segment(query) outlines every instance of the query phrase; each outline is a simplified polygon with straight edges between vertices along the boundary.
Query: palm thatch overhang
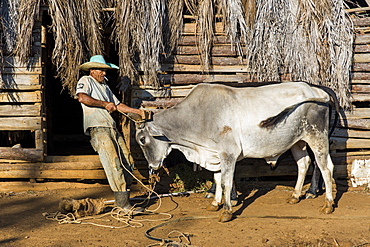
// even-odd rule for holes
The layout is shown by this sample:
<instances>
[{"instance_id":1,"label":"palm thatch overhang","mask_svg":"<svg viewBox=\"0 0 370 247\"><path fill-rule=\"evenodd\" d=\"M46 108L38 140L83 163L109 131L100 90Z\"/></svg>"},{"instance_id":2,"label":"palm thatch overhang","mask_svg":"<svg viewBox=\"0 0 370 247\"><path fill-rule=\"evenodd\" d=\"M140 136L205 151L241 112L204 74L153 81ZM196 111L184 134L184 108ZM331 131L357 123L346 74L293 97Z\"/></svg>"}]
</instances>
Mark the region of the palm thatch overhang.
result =
<instances>
[{"instance_id":1,"label":"palm thatch overhang","mask_svg":"<svg viewBox=\"0 0 370 247\"><path fill-rule=\"evenodd\" d=\"M247 65L253 79L257 81L279 81L282 74L289 74L292 80L297 81L301 80L330 87L337 93L341 106L348 110L351 100L349 85L354 33L352 23L345 11L346 4L341 0L162 0L0 0L0 9L1 58L7 54L18 56L23 62L29 57L33 23L41 4L47 6L52 22L50 29L54 33L55 46L53 51L52 60L57 69L57 75L61 80L63 85L73 96L79 73L77 67L92 55L104 54L102 42L103 27L109 21L114 20L111 40L118 49L120 75L129 77L132 84L138 84L138 73L143 73L141 85L158 88L162 85L157 76L161 71L161 61L174 51L181 37L184 15L192 15L197 27L197 44L205 74L212 69L211 50L215 35L215 22L222 22L225 34L240 58L240 63Z\"/></svg>"}]
</instances>

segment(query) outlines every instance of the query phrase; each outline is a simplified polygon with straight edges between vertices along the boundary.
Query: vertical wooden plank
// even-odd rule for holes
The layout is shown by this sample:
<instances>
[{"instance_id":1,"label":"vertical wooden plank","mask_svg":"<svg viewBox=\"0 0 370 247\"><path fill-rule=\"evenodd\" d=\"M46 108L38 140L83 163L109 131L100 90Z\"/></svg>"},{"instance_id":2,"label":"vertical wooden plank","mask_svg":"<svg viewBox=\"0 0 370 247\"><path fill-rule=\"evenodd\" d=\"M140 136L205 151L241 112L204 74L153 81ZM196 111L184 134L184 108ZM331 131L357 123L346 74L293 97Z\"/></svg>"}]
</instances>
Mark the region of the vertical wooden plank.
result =
<instances>
[{"instance_id":1,"label":"vertical wooden plank","mask_svg":"<svg viewBox=\"0 0 370 247\"><path fill-rule=\"evenodd\" d=\"M35 130L35 145L36 149L43 149L44 147L44 140L43 136L44 138L43 131L41 130Z\"/></svg>"}]
</instances>

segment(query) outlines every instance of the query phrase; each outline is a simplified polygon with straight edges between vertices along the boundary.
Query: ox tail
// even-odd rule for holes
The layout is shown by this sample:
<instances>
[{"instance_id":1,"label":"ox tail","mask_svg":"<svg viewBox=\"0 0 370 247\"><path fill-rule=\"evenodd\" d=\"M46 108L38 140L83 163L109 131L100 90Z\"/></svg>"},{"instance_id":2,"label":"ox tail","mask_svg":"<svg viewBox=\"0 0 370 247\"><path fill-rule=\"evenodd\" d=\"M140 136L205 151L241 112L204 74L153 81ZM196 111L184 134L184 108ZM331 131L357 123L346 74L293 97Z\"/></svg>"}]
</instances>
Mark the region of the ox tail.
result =
<instances>
[{"instance_id":1,"label":"ox tail","mask_svg":"<svg viewBox=\"0 0 370 247\"><path fill-rule=\"evenodd\" d=\"M329 124L330 127L330 123L332 115L332 109L333 107L335 112L334 115L334 119L333 124L330 129L329 133L329 137L331 136L334 131L339 119L340 105L335 93L331 88L319 85L313 85L321 89L327 93L330 97L331 99L330 103L331 101L330 107L331 107L330 111Z\"/></svg>"},{"instance_id":2,"label":"ox tail","mask_svg":"<svg viewBox=\"0 0 370 247\"><path fill-rule=\"evenodd\" d=\"M258 126L262 128L270 129L280 122L290 114L299 106L303 104L310 103L316 103L320 104L324 103L326 104L330 102L326 100L321 98L311 98L293 105L286 108L277 115L269 118L260 122Z\"/></svg>"}]
</instances>

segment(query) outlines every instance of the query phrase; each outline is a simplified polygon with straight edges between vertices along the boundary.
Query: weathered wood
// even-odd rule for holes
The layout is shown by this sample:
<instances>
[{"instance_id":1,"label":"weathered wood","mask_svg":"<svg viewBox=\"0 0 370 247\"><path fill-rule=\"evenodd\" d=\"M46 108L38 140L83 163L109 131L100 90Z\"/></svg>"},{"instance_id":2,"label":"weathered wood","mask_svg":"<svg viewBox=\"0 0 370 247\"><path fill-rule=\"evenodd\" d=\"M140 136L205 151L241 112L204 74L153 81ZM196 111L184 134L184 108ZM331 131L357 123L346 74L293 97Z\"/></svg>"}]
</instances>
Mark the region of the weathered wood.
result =
<instances>
[{"instance_id":1,"label":"weathered wood","mask_svg":"<svg viewBox=\"0 0 370 247\"><path fill-rule=\"evenodd\" d=\"M201 65L194 65L174 64L162 64L160 70L163 71L185 72L195 72L199 73L204 71L204 67ZM230 72L235 73L249 72L249 70L247 66L241 65L235 65L221 66L215 65L210 68L209 72L221 72L226 73ZM370 64L369 66L369 72L370 70Z\"/></svg>"},{"instance_id":2,"label":"weathered wood","mask_svg":"<svg viewBox=\"0 0 370 247\"><path fill-rule=\"evenodd\" d=\"M183 30L182 34L185 35L193 35L199 32L199 28L198 30L197 27L195 23L185 23L183 27ZM216 22L214 26L215 30L215 34L224 34L224 30L223 25L221 22Z\"/></svg>"},{"instance_id":3,"label":"weathered wood","mask_svg":"<svg viewBox=\"0 0 370 247\"><path fill-rule=\"evenodd\" d=\"M2 74L16 74L31 75L42 74L42 67L34 67L30 68L24 67L16 67L12 68L6 67L2 69Z\"/></svg>"},{"instance_id":4,"label":"weathered wood","mask_svg":"<svg viewBox=\"0 0 370 247\"><path fill-rule=\"evenodd\" d=\"M22 90L26 90L41 89L41 84L40 75L37 74L35 75L12 74L3 74L2 77L3 82L1 83L0 84L0 89L9 89Z\"/></svg>"},{"instance_id":5,"label":"weathered wood","mask_svg":"<svg viewBox=\"0 0 370 247\"><path fill-rule=\"evenodd\" d=\"M25 63L20 62L20 59L17 57L11 56L9 57L5 57L3 65L6 68L10 68L29 67L40 67L41 65L41 58L42 57L38 56L29 57L27 62Z\"/></svg>"},{"instance_id":6,"label":"weathered wood","mask_svg":"<svg viewBox=\"0 0 370 247\"><path fill-rule=\"evenodd\" d=\"M357 72L369 72L370 70L370 64L368 63L355 63L354 62L352 71Z\"/></svg>"},{"instance_id":7,"label":"weathered wood","mask_svg":"<svg viewBox=\"0 0 370 247\"><path fill-rule=\"evenodd\" d=\"M356 53L370 53L370 45L366 45L368 44L364 45L355 45L354 48L353 52Z\"/></svg>"},{"instance_id":8,"label":"weathered wood","mask_svg":"<svg viewBox=\"0 0 370 247\"><path fill-rule=\"evenodd\" d=\"M26 92L18 91L16 92L1 92L0 95L0 102L3 103L11 102L12 103L31 103L40 102L42 101L41 92L41 91Z\"/></svg>"},{"instance_id":9,"label":"weathered wood","mask_svg":"<svg viewBox=\"0 0 370 247\"><path fill-rule=\"evenodd\" d=\"M332 136L332 137L336 137L351 138L369 138L370 140L370 131L359 130L345 129L341 128L337 128L333 131Z\"/></svg>"},{"instance_id":10,"label":"weathered wood","mask_svg":"<svg viewBox=\"0 0 370 247\"><path fill-rule=\"evenodd\" d=\"M350 112L342 113L340 114L345 114L344 117L344 119L357 119L370 118L370 108L354 108L354 110ZM342 115L341 116L343 119Z\"/></svg>"},{"instance_id":11,"label":"weathered wood","mask_svg":"<svg viewBox=\"0 0 370 247\"><path fill-rule=\"evenodd\" d=\"M364 83L368 83L369 82L365 82L370 80L370 73L362 72L353 72L352 75L352 82L353 84L355 80L356 83L361 83L361 81L364 81Z\"/></svg>"},{"instance_id":12,"label":"weathered wood","mask_svg":"<svg viewBox=\"0 0 370 247\"><path fill-rule=\"evenodd\" d=\"M354 26L370 26L370 18L368 17L364 18L352 18L352 19Z\"/></svg>"},{"instance_id":13,"label":"weathered wood","mask_svg":"<svg viewBox=\"0 0 370 247\"><path fill-rule=\"evenodd\" d=\"M5 178L38 178L61 179L106 179L106 176L104 170L13 170L1 171L0 169L0 177Z\"/></svg>"},{"instance_id":14,"label":"weathered wood","mask_svg":"<svg viewBox=\"0 0 370 247\"><path fill-rule=\"evenodd\" d=\"M332 144L331 145L331 150L338 149L342 150L345 149L361 149L367 147L367 148L370 147L370 139L348 138L335 137L331 137L330 140Z\"/></svg>"},{"instance_id":15,"label":"weathered wood","mask_svg":"<svg viewBox=\"0 0 370 247\"><path fill-rule=\"evenodd\" d=\"M192 46L196 46L198 43L197 37L194 35L186 36L188 35L184 35L180 38L179 42L179 46L186 46L190 45ZM216 45L228 45L230 48L230 41L227 36L223 36L217 35L213 37L213 44Z\"/></svg>"},{"instance_id":16,"label":"weathered wood","mask_svg":"<svg viewBox=\"0 0 370 247\"><path fill-rule=\"evenodd\" d=\"M352 84L351 89L352 93L370 93L370 85L360 85Z\"/></svg>"},{"instance_id":17,"label":"weathered wood","mask_svg":"<svg viewBox=\"0 0 370 247\"><path fill-rule=\"evenodd\" d=\"M39 149L44 150L44 137L43 130L35 130L35 145L36 149Z\"/></svg>"},{"instance_id":18,"label":"weathered wood","mask_svg":"<svg viewBox=\"0 0 370 247\"><path fill-rule=\"evenodd\" d=\"M164 61L162 62L167 63L176 63L181 64L198 65L202 64L201 61L200 55L189 55L191 56L183 55L178 55L174 56L171 56ZM243 60L239 58L233 57L212 57L210 63L213 65L234 65L243 64Z\"/></svg>"},{"instance_id":19,"label":"weathered wood","mask_svg":"<svg viewBox=\"0 0 370 247\"><path fill-rule=\"evenodd\" d=\"M370 7L362 7L358 8L346 9L344 10L348 13L361 12L365 12L370 10Z\"/></svg>"},{"instance_id":20,"label":"weathered wood","mask_svg":"<svg viewBox=\"0 0 370 247\"><path fill-rule=\"evenodd\" d=\"M340 119L339 124L342 128L349 128L365 130L370 130L370 119L344 119L346 120Z\"/></svg>"},{"instance_id":21,"label":"weathered wood","mask_svg":"<svg viewBox=\"0 0 370 247\"><path fill-rule=\"evenodd\" d=\"M0 158L3 159L8 159L25 160L34 162L43 160L43 150L41 149L35 149L21 148L1 147L0 148Z\"/></svg>"},{"instance_id":22,"label":"weathered wood","mask_svg":"<svg viewBox=\"0 0 370 247\"><path fill-rule=\"evenodd\" d=\"M233 75L207 74L166 74L160 75L158 76L159 80L166 84L176 85L177 84L196 84L205 82L210 83L232 83L230 82L243 83L250 82L251 78L249 74L248 73L244 73L244 74Z\"/></svg>"},{"instance_id":23,"label":"weathered wood","mask_svg":"<svg viewBox=\"0 0 370 247\"><path fill-rule=\"evenodd\" d=\"M357 34L355 39L354 42L355 45L362 44L369 44L370 42L370 34Z\"/></svg>"},{"instance_id":24,"label":"weathered wood","mask_svg":"<svg viewBox=\"0 0 370 247\"><path fill-rule=\"evenodd\" d=\"M157 90L153 89L133 89L132 92L132 96L135 98L143 99L148 98L168 98L169 96L174 97L184 97L188 95L193 86L188 86L186 87L176 87L162 88Z\"/></svg>"},{"instance_id":25,"label":"weathered wood","mask_svg":"<svg viewBox=\"0 0 370 247\"><path fill-rule=\"evenodd\" d=\"M353 62L356 63L369 63L370 61L370 54L368 53L364 53L362 54L354 54L353 58Z\"/></svg>"},{"instance_id":26,"label":"weathered wood","mask_svg":"<svg viewBox=\"0 0 370 247\"><path fill-rule=\"evenodd\" d=\"M41 129L41 125L42 119L41 117L1 117L0 120L0 130L34 130Z\"/></svg>"},{"instance_id":27,"label":"weathered wood","mask_svg":"<svg viewBox=\"0 0 370 247\"><path fill-rule=\"evenodd\" d=\"M56 163L67 162L71 163L78 162L88 162L99 163L100 165L100 160L98 155L72 155L58 156L54 156L50 155L45 157L45 163ZM82 168L80 169L84 169L86 168ZM90 169L94 169L96 168L92 168Z\"/></svg>"},{"instance_id":28,"label":"weathered wood","mask_svg":"<svg viewBox=\"0 0 370 247\"><path fill-rule=\"evenodd\" d=\"M353 102L365 102L370 101L370 94L362 94L354 93L352 94Z\"/></svg>"},{"instance_id":29,"label":"weathered wood","mask_svg":"<svg viewBox=\"0 0 370 247\"><path fill-rule=\"evenodd\" d=\"M231 45L216 45L211 48L211 53L213 57L222 56L237 56L239 55L235 49L234 48L233 50ZM201 52L197 46L178 46L174 53L177 55L199 55ZM243 54L247 53L246 52L246 48L242 47Z\"/></svg>"},{"instance_id":30,"label":"weathered wood","mask_svg":"<svg viewBox=\"0 0 370 247\"><path fill-rule=\"evenodd\" d=\"M27 105L22 105L18 104L20 105L0 105L0 117L9 116L41 116L41 104Z\"/></svg>"},{"instance_id":31,"label":"weathered wood","mask_svg":"<svg viewBox=\"0 0 370 247\"><path fill-rule=\"evenodd\" d=\"M19 163L15 164L5 163L0 163L0 178L38 178L61 179L106 179L105 173L100 163L99 162L80 161L82 162L70 162L48 163ZM141 180L147 179L148 178L142 175L146 172L134 168L134 176Z\"/></svg>"}]
</instances>

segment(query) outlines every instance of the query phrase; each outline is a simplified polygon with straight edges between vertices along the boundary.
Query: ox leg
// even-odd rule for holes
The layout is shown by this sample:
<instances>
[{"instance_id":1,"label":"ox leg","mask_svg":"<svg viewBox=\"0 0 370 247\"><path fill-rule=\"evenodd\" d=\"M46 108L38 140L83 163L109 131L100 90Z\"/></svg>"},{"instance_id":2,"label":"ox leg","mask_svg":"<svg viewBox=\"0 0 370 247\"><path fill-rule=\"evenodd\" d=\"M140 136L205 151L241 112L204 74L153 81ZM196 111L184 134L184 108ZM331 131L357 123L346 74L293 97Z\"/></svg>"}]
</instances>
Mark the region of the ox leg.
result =
<instances>
[{"instance_id":1,"label":"ox leg","mask_svg":"<svg viewBox=\"0 0 370 247\"><path fill-rule=\"evenodd\" d=\"M297 163L298 169L298 176L296 184L295 189L291 197L286 201L291 204L295 204L298 203L302 194L302 190L305 178L310 162L310 158L307 151L307 147L305 142L301 141L297 143L291 148L292 154Z\"/></svg>"},{"instance_id":2,"label":"ox leg","mask_svg":"<svg viewBox=\"0 0 370 247\"><path fill-rule=\"evenodd\" d=\"M231 192L233 184L234 171L235 167L235 160L230 161L230 156L229 159L226 159L226 163L224 160L224 166L221 166L221 181L224 197L224 203L218 219L219 222L226 222L232 219L232 214L231 193Z\"/></svg>"},{"instance_id":3,"label":"ox leg","mask_svg":"<svg viewBox=\"0 0 370 247\"><path fill-rule=\"evenodd\" d=\"M333 170L334 166L328 151L324 153L316 152L315 155L316 161L317 159L317 164L320 169L325 183L326 193L325 192L326 197L324 206L320 209L320 212L327 214L328 214L332 213L334 209L333 204L334 206L333 193L332 186ZM329 150L329 148L326 149Z\"/></svg>"},{"instance_id":4,"label":"ox leg","mask_svg":"<svg viewBox=\"0 0 370 247\"><path fill-rule=\"evenodd\" d=\"M210 211L218 211L220 207L222 199L222 194L221 177L221 172L218 172L214 173L214 180L216 188L215 189L215 193L214 200L208 205L206 209Z\"/></svg>"},{"instance_id":5,"label":"ox leg","mask_svg":"<svg viewBox=\"0 0 370 247\"><path fill-rule=\"evenodd\" d=\"M313 172L310 186L308 190L307 189L305 198L307 199L311 199L315 198L320 194L323 192L323 179L319 168L316 162L317 161L313 161Z\"/></svg>"}]
</instances>

